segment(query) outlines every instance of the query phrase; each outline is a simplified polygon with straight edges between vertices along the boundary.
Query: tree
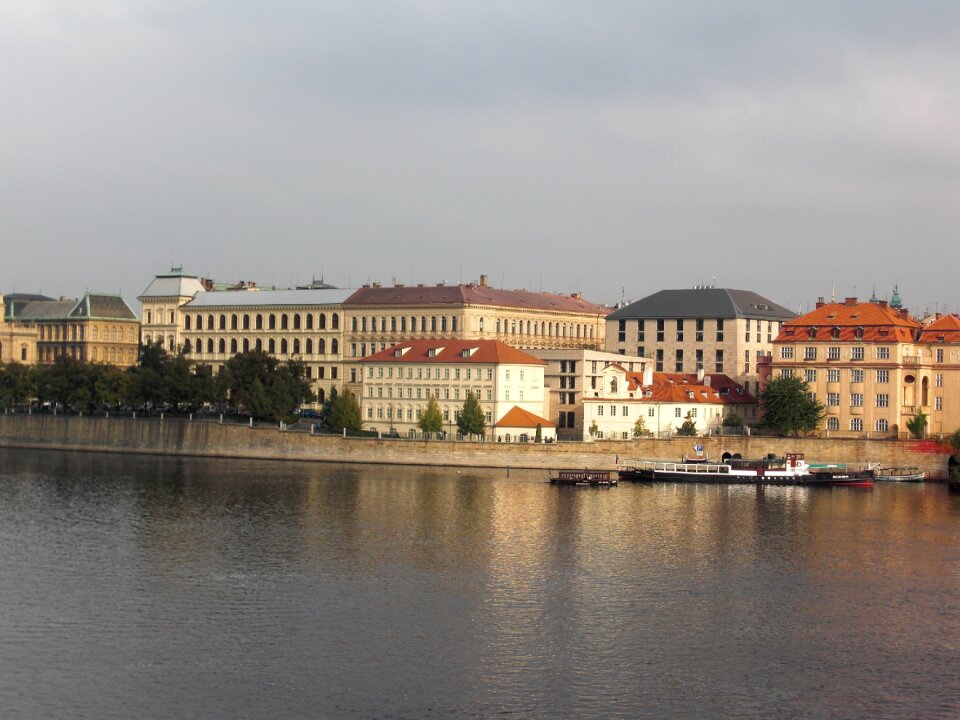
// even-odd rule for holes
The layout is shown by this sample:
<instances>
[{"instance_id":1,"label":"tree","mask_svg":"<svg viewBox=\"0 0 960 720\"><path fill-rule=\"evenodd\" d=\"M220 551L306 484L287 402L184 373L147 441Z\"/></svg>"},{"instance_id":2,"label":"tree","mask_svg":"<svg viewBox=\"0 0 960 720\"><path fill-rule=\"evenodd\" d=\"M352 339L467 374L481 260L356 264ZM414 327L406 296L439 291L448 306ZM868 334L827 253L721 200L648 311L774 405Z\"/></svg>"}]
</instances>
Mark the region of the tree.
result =
<instances>
[{"instance_id":1,"label":"tree","mask_svg":"<svg viewBox=\"0 0 960 720\"><path fill-rule=\"evenodd\" d=\"M352 392L338 393L332 391L330 395L333 399L325 419L325 423L328 428L334 430L340 430L344 429L355 431L361 430L362 426L360 408L356 398Z\"/></svg>"},{"instance_id":2,"label":"tree","mask_svg":"<svg viewBox=\"0 0 960 720\"><path fill-rule=\"evenodd\" d=\"M437 433L442 431L443 425L443 416L435 398L431 397L426 408L422 414L418 424L419 429L425 433Z\"/></svg>"},{"instance_id":3,"label":"tree","mask_svg":"<svg viewBox=\"0 0 960 720\"><path fill-rule=\"evenodd\" d=\"M535 438L535 443L542 443L542 424L538 422L536 425Z\"/></svg>"},{"instance_id":4,"label":"tree","mask_svg":"<svg viewBox=\"0 0 960 720\"><path fill-rule=\"evenodd\" d=\"M593 419L588 429L589 435L592 437L596 437L599 432L599 427L595 419Z\"/></svg>"},{"instance_id":5,"label":"tree","mask_svg":"<svg viewBox=\"0 0 960 720\"><path fill-rule=\"evenodd\" d=\"M12 362L0 367L0 405L7 407L19 405L34 395L35 391L34 375L28 366Z\"/></svg>"},{"instance_id":6,"label":"tree","mask_svg":"<svg viewBox=\"0 0 960 720\"><path fill-rule=\"evenodd\" d=\"M646 436L648 432L645 425L645 419L640 415L635 422L633 428L633 437L638 438Z\"/></svg>"},{"instance_id":7,"label":"tree","mask_svg":"<svg viewBox=\"0 0 960 720\"><path fill-rule=\"evenodd\" d=\"M485 417L477 396L472 392L468 390L462 409L456 413L456 420L459 433L464 436L473 435L477 435L481 436L485 434L486 426Z\"/></svg>"},{"instance_id":8,"label":"tree","mask_svg":"<svg viewBox=\"0 0 960 720\"><path fill-rule=\"evenodd\" d=\"M927 415L920 411L906 423L906 426L914 438L919 439L923 438L925 435L927 423Z\"/></svg>"},{"instance_id":9,"label":"tree","mask_svg":"<svg viewBox=\"0 0 960 720\"><path fill-rule=\"evenodd\" d=\"M769 380L766 387L759 397L765 414L760 425L782 434L798 435L802 432L811 432L818 428L826 414L824 405L808 395L807 383L797 377L785 376Z\"/></svg>"},{"instance_id":10,"label":"tree","mask_svg":"<svg viewBox=\"0 0 960 720\"><path fill-rule=\"evenodd\" d=\"M744 428L744 420L736 411L732 410L724 417L722 424L723 427L736 428Z\"/></svg>"},{"instance_id":11,"label":"tree","mask_svg":"<svg viewBox=\"0 0 960 720\"><path fill-rule=\"evenodd\" d=\"M693 418L690 411L688 411L685 416L683 423L677 429L677 435L682 436L696 436L698 432L696 421Z\"/></svg>"}]
</instances>

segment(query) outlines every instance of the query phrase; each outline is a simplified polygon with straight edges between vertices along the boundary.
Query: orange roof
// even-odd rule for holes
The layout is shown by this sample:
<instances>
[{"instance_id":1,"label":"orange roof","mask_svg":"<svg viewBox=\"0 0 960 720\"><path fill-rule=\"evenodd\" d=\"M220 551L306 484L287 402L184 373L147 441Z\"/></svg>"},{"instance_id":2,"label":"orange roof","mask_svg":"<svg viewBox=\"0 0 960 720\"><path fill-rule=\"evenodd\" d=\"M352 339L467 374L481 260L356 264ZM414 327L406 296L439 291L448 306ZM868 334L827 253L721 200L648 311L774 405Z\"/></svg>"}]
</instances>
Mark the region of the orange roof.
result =
<instances>
[{"instance_id":1,"label":"orange roof","mask_svg":"<svg viewBox=\"0 0 960 720\"><path fill-rule=\"evenodd\" d=\"M901 313L885 304L868 302L861 303L852 301L841 303L826 303L809 313L784 323L775 342L873 342L880 343L911 342L920 328L919 322L905 312Z\"/></svg>"},{"instance_id":2,"label":"orange roof","mask_svg":"<svg viewBox=\"0 0 960 720\"><path fill-rule=\"evenodd\" d=\"M720 373L705 374L705 378L709 378L710 384L698 382L696 374L674 373L661 373L653 373L653 383L649 386L642 386L643 377L642 373L628 373L629 390L642 390L645 396L643 399L664 402L697 402L732 404L754 403L758 400L727 375ZM651 392L650 396L646 397L647 390ZM688 393L695 393L692 399Z\"/></svg>"},{"instance_id":3,"label":"orange roof","mask_svg":"<svg viewBox=\"0 0 960 720\"><path fill-rule=\"evenodd\" d=\"M538 424L543 428L555 428L556 424L519 407L515 406L496 423L497 427L530 428L535 428Z\"/></svg>"},{"instance_id":4,"label":"orange roof","mask_svg":"<svg viewBox=\"0 0 960 720\"><path fill-rule=\"evenodd\" d=\"M920 337L921 342L934 344L942 342L947 343L956 343L960 342L960 316L952 315L944 315L925 327L921 332Z\"/></svg>"},{"instance_id":5,"label":"orange roof","mask_svg":"<svg viewBox=\"0 0 960 720\"><path fill-rule=\"evenodd\" d=\"M544 365L546 362L529 354L496 340L428 339L418 339L397 344L360 359L364 363L391 363L484 364Z\"/></svg>"}]
</instances>

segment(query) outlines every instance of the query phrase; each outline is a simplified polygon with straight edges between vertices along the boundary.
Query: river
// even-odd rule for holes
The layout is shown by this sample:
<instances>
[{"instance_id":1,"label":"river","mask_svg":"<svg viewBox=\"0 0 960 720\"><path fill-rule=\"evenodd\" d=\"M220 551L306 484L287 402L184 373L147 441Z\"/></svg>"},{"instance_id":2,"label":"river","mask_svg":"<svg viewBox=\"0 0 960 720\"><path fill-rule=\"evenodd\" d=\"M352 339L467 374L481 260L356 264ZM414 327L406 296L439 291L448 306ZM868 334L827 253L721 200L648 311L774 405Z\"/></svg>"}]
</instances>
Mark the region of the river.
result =
<instances>
[{"instance_id":1,"label":"river","mask_svg":"<svg viewBox=\"0 0 960 720\"><path fill-rule=\"evenodd\" d=\"M878 484L874 489L653 485L587 489L549 487L543 474L193 459L0 450L0 715L12 718L489 718L960 718L960 497L935 484Z\"/></svg>"}]
</instances>

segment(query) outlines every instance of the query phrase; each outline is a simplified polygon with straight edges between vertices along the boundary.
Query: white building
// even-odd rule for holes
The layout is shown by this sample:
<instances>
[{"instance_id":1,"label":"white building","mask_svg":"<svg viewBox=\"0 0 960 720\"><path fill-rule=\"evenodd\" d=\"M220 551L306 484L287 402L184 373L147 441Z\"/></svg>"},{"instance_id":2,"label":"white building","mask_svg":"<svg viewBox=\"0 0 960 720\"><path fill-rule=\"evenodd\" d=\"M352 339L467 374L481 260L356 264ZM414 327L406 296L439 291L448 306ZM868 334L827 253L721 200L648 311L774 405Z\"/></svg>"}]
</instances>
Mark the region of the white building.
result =
<instances>
[{"instance_id":1,"label":"white building","mask_svg":"<svg viewBox=\"0 0 960 720\"><path fill-rule=\"evenodd\" d=\"M544 385L544 361L501 342L492 340L448 339L419 339L397 344L361 359L361 415L365 428L385 432L396 431L402 435L414 436L419 432L417 424L430 399L435 399L443 415L444 430L452 434L456 432L456 414L462 407L469 391L477 396L487 424L487 436L506 442L534 438L539 423L543 440L555 438L555 424L544 418L546 406L546 393Z\"/></svg>"}]
</instances>

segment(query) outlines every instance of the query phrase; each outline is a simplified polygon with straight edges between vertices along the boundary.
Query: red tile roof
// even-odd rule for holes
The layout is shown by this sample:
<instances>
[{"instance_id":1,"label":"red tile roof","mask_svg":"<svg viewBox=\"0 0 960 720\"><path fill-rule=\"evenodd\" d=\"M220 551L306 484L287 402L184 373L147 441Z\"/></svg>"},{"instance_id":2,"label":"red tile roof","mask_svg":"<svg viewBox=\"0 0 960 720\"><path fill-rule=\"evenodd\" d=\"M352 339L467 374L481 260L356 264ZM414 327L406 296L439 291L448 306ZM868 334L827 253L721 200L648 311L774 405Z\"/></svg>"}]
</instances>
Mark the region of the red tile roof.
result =
<instances>
[{"instance_id":1,"label":"red tile roof","mask_svg":"<svg viewBox=\"0 0 960 720\"><path fill-rule=\"evenodd\" d=\"M507 290L475 285L392 287L378 287L360 288L344 301L344 306L406 306L429 305L454 306L489 306L606 316L612 309L586 301L578 294L568 295L520 290Z\"/></svg>"},{"instance_id":2,"label":"red tile roof","mask_svg":"<svg viewBox=\"0 0 960 720\"><path fill-rule=\"evenodd\" d=\"M952 315L944 315L922 329L920 336L920 342L935 344L941 342L948 343L960 343L960 316Z\"/></svg>"},{"instance_id":3,"label":"red tile roof","mask_svg":"<svg viewBox=\"0 0 960 720\"><path fill-rule=\"evenodd\" d=\"M465 363L483 364L547 365L545 361L496 340L430 339L418 339L397 344L363 358L359 362L370 363L410 363L461 364ZM464 355L465 351L470 353L468 357Z\"/></svg>"},{"instance_id":4,"label":"red tile roof","mask_svg":"<svg viewBox=\"0 0 960 720\"><path fill-rule=\"evenodd\" d=\"M900 313L889 306L868 302L852 303L827 303L811 312L785 323L775 342L872 342L879 343L912 342L920 327L919 322L909 315Z\"/></svg>"},{"instance_id":5,"label":"red tile roof","mask_svg":"<svg viewBox=\"0 0 960 720\"><path fill-rule=\"evenodd\" d=\"M704 378L709 378L710 384L698 381L696 374L673 373L653 373L653 385L642 387L643 373L628 373L629 390L643 390L644 396L648 390L653 394L645 399L666 402L689 402L732 404L757 403L757 399L727 375L719 373L707 374ZM691 399L690 392L694 394Z\"/></svg>"},{"instance_id":6,"label":"red tile roof","mask_svg":"<svg viewBox=\"0 0 960 720\"><path fill-rule=\"evenodd\" d=\"M497 427L506 428L535 428L538 424L543 428L555 428L556 424L517 406L515 406L505 414L501 420L496 423Z\"/></svg>"}]
</instances>

